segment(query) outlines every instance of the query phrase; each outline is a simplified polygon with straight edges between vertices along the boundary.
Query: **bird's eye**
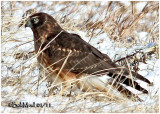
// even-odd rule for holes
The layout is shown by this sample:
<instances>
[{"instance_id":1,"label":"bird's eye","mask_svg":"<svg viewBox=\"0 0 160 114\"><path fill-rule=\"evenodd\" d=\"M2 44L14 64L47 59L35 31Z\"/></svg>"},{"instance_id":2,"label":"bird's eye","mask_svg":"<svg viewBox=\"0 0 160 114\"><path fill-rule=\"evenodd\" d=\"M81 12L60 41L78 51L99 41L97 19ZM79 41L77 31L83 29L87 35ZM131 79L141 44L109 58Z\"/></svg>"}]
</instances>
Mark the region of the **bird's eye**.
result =
<instances>
[{"instance_id":1,"label":"bird's eye","mask_svg":"<svg viewBox=\"0 0 160 114\"><path fill-rule=\"evenodd\" d=\"M39 20L38 18L34 18L33 20L35 25L36 24L40 21Z\"/></svg>"}]
</instances>

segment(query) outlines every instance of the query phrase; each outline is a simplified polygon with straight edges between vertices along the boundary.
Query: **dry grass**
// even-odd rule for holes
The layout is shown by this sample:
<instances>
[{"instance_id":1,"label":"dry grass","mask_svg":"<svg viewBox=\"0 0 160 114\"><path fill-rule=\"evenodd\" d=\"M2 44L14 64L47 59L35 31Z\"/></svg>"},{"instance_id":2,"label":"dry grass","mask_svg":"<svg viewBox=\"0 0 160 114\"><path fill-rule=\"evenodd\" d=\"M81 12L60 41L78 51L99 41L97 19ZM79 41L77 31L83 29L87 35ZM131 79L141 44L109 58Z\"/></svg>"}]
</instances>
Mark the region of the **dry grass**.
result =
<instances>
[{"instance_id":1,"label":"dry grass","mask_svg":"<svg viewBox=\"0 0 160 114\"><path fill-rule=\"evenodd\" d=\"M2 106L7 107L8 103L14 101L19 102L23 99L25 99L26 94L28 95L37 96L41 95L45 98L46 102L56 102L57 106L55 105L51 108L43 108L21 109L3 109L2 113L6 111L13 112L79 112L107 112L128 112L159 112L158 103L153 104L147 104L128 105L134 102L124 98L120 98L119 100L114 100L110 101L107 95L97 92L90 92L82 94L74 95L70 97L62 97L58 94L47 97L48 90L42 90L47 83L44 80L44 73L42 70L39 74L39 65L36 60L36 56L34 52L33 41L32 35L26 32L23 28L23 26L19 28L18 27L21 23L20 17L16 16L15 13L16 12L22 11L24 14L29 6L36 2L19 2L13 1L11 2L2 2L1 11L1 45L7 47L2 49L2 61L1 59L2 67L2 74L1 85L2 91L1 95L2 99ZM51 5L46 4L43 2L37 2L36 10L37 12L46 10L48 11L52 11L51 15L56 19L65 30L76 31L80 30L87 33L90 42L94 38L103 33L107 33L109 37L116 42L118 47L125 47L130 48L140 44L144 46L151 42L154 42L158 44L159 32L159 24L158 26L159 18L159 6L158 2L148 2L140 12L136 6L140 2L130 2L130 5L128 6L121 2L107 2L103 5L99 2L91 2L83 1L72 2L62 1L60 2L51 2ZM138 33L142 31L148 33L146 40L140 39ZM57 4L65 6L57 10L53 9ZM27 47L26 51L23 47L27 44L33 45L31 47ZM154 101L158 100L158 93L154 97ZM154 52L157 57L159 55L158 50ZM21 5L24 7L17 7L17 4ZM10 44L13 48L8 48ZM103 40L98 42L103 43ZM54 93L57 93L56 88ZM81 11L85 9L85 12Z\"/></svg>"}]
</instances>

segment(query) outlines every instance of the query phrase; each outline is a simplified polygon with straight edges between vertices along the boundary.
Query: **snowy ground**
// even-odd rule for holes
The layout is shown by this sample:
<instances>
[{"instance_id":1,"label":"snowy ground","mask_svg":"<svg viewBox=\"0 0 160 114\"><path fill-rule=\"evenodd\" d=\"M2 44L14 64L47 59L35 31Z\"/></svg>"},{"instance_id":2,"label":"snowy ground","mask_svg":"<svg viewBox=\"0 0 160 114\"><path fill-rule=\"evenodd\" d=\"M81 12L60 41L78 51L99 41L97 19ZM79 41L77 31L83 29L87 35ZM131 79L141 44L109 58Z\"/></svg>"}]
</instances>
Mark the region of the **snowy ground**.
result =
<instances>
[{"instance_id":1,"label":"snowy ground","mask_svg":"<svg viewBox=\"0 0 160 114\"><path fill-rule=\"evenodd\" d=\"M14 7L18 6L17 12L13 12L13 18L7 18L2 25L6 22L11 22L16 23L16 26L12 26L6 30L2 32L2 42L1 46L2 62L1 69L2 81L1 94L2 98L1 101L2 103L1 112L42 112L105 112L158 112L159 98L159 83L160 77L159 66L160 62L158 59L156 54L153 54L151 58L146 60L146 64L141 62L139 66L139 73L148 79L153 82L154 86L149 86L141 81L137 81L145 88L149 91L149 95L144 95L137 91L133 90L133 92L138 94L140 98L144 100L143 102L134 102L125 98L119 101L109 101L104 94L96 96L96 94L88 95L85 92L83 96L67 97L63 97L59 95L55 95L47 97L45 96L47 92L46 81L43 82L37 86L37 82L39 74L40 73L37 61L34 53L29 53L34 51L33 38L32 32L29 28L25 29L24 27L18 28L17 26L21 19L21 17L25 11L31 8L36 8L37 11L42 11L50 14L57 19L57 18L62 16L60 10L66 7L69 8L62 13L67 15L70 11L74 9L72 3L64 4L57 4L51 7L51 2L45 2L42 7L37 7L38 3L34 2L26 7L24 7L20 2L16 2ZM110 38L105 32L99 34L93 37L89 43L98 49L102 52L109 55L114 61L116 53L120 57L124 57L129 54L135 51L135 49L145 49L150 43L146 40L151 33L144 31L138 31L137 36L137 45L133 45L131 48L124 47ZM94 11L98 11L102 10L97 6L96 8L94 3L90 3L90 5L79 4L78 8L70 15L67 17L72 17L72 23L82 23L80 22L88 17L84 13L84 12L88 13L88 9L92 9ZM25 108L13 108L8 106L8 104L14 102L18 104L21 102L28 102L29 104L38 103L48 103L42 108L33 107ZM72 26L67 29L67 25L60 23L60 20L57 20L60 24L62 26L70 32L79 34L84 40L88 42L90 38L86 30L81 30L81 27L76 29ZM93 20L98 18L101 20L105 18L104 10L101 15L99 13L95 14ZM143 9L140 8L145 6L146 2L142 2L141 5L139 2L136 6L139 12ZM5 6L4 9L9 7L9 2L5 2L1 6ZM100 2L100 6L103 7L109 2ZM4 16L6 17L10 17L8 11ZM125 2L125 6L130 5L130 2ZM97 33L102 30L98 29L94 32ZM51 105L51 108L46 106ZM146 43L141 43L140 41L144 42ZM139 42L138 39L141 39Z\"/></svg>"}]
</instances>

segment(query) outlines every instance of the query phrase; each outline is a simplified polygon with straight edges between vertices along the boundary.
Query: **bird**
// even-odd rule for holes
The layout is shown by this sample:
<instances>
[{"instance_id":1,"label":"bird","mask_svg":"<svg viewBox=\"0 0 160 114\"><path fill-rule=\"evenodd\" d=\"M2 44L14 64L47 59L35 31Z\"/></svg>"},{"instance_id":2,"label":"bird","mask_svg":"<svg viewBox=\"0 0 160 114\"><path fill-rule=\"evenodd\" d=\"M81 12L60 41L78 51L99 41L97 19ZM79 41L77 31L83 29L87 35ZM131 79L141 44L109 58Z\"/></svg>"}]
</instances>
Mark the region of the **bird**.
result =
<instances>
[{"instance_id":1,"label":"bird","mask_svg":"<svg viewBox=\"0 0 160 114\"><path fill-rule=\"evenodd\" d=\"M73 85L81 91L88 92L92 91L96 91L105 92L109 96L116 99L117 95L113 92L116 91L122 95L129 99L133 98L140 101L141 99L135 94L126 87L131 87L145 94L148 94L148 90L140 86L136 80L140 80L150 85L154 85L148 79L137 73L128 69L128 68L119 65L112 61L108 55L101 52L90 44L83 40L80 35L74 33L70 33L63 29L52 16L48 14L43 12L39 12L34 14L30 16L25 23L25 27L30 27L33 33L35 52L37 56L38 63L42 66L44 70L47 74L46 76L49 81L53 84L57 84L62 83L64 90L71 90L67 88L73 87ZM110 78L106 82L100 79L100 77L104 75Z\"/></svg>"}]
</instances>

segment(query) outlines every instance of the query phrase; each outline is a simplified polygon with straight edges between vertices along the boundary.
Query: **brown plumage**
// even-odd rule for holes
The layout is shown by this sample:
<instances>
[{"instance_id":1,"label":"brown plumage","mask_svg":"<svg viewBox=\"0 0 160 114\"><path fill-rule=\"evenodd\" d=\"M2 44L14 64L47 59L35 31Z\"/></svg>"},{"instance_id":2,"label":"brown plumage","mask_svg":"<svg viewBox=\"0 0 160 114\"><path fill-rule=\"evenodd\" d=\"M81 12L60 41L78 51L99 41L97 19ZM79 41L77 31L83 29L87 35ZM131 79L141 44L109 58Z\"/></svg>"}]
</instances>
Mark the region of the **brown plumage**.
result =
<instances>
[{"instance_id":1,"label":"brown plumage","mask_svg":"<svg viewBox=\"0 0 160 114\"><path fill-rule=\"evenodd\" d=\"M37 13L29 17L28 21L26 22L25 27L29 27L32 29L34 37L35 52L37 53L38 57L38 61L47 71L49 75L49 79L53 82L67 82L66 87L72 83L76 83L77 87L85 91L91 91L94 89L105 92L109 91L108 85L111 85L111 87L115 88L121 93L129 98L133 96L139 99L136 95L123 86L123 84L134 88L144 93L148 93L148 91L140 86L134 79L139 79L151 85L150 81L144 77L134 72L130 72L129 69L123 67L116 64L110 59L108 55L102 53L98 50L85 41L78 35L69 33L61 28L53 17L45 13ZM98 78L101 74L106 74L112 78L109 81L105 83ZM91 76L83 80L82 78L88 77L85 75ZM112 92L109 96L114 96ZM82 79L80 81L75 79Z\"/></svg>"}]
</instances>

